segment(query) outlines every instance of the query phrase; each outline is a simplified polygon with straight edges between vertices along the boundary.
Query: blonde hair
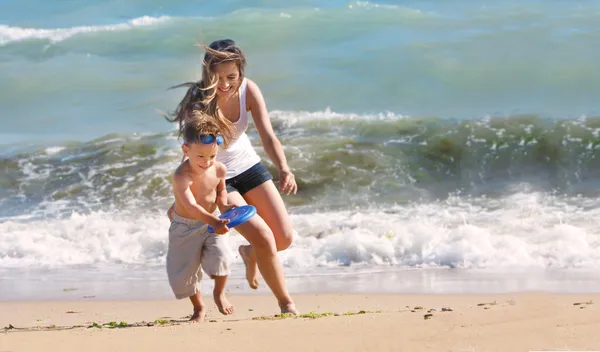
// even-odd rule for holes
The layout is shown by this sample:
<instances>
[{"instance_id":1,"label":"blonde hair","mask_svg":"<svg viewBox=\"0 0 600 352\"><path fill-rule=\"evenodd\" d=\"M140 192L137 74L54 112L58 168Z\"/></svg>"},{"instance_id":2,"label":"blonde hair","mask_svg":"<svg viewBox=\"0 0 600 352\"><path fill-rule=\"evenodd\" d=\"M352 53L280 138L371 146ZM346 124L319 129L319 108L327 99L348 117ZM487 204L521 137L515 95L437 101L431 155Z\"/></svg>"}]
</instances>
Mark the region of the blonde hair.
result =
<instances>
[{"instance_id":1,"label":"blonde hair","mask_svg":"<svg viewBox=\"0 0 600 352\"><path fill-rule=\"evenodd\" d=\"M200 111L214 118L221 128L223 137L227 141L232 139L235 132L235 126L227 119L223 115L218 107L217 100L217 86L219 78L214 69L219 64L226 62L234 62L239 70L239 79L241 83L244 78L244 73L246 64L246 60L245 56L237 44L231 39L213 41L210 45L200 45L205 51L203 62L202 77L200 81L196 82L187 82L168 88L171 89L185 87L189 87L185 95L171 116L163 116L170 122L178 122L180 131L184 126L192 111Z\"/></svg>"}]
</instances>

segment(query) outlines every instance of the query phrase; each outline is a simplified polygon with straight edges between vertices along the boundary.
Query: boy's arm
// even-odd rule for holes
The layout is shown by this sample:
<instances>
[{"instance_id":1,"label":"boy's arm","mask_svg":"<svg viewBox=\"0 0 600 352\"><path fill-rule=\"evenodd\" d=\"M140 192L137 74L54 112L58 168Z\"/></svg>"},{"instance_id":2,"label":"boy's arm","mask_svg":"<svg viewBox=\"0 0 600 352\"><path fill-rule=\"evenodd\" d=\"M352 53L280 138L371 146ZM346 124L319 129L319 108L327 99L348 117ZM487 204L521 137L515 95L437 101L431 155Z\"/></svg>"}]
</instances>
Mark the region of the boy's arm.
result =
<instances>
[{"instance_id":1,"label":"boy's arm","mask_svg":"<svg viewBox=\"0 0 600 352\"><path fill-rule=\"evenodd\" d=\"M217 176L220 182L219 183L216 190L217 193L216 202L222 214L223 213L236 206L228 204L228 196L227 198L228 193L226 187L226 183L225 179L226 173L226 168L223 164L219 163L217 167Z\"/></svg>"},{"instance_id":2,"label":"boy's arm","mask_svg":"<svg viewBox=\"0 0 600 352\"><path fill-rule=\"evenodd\" d=\"M175 197L180 200L180 203L193 218L204 222L213 227L217 227L221 220L216 216L207 212L202 206L198 205L193 194L189 188L189 179L182 174L176 173L173 177L173 181Z\"/></svg>"},{"instance_id":3,"label":"boy's arm","mask_svg":"<svg viewBox=\"0 0 600 352\"><path fill-rule=\"evenodd\" d=\"M217 199L216 197L217 206L218 206L220 210L227 206L228 203L227 198L227 193L225 181L224 179L221 179L217 187Z\"/></svg>"}]
</instances>

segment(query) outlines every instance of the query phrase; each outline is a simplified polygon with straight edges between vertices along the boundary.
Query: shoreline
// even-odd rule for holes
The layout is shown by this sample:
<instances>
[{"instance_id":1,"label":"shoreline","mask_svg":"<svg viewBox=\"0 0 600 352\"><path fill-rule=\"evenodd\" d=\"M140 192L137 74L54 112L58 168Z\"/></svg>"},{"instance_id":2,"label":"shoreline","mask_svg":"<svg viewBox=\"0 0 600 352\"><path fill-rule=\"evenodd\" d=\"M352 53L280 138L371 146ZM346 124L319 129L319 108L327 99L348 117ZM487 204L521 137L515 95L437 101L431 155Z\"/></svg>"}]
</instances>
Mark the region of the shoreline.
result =
<instances>
[{"instance_id":1,"label":"shoreline","mask_svg":"<svg viewBox=\"0 0 600 352\"><path fill-rule=\"evenodd\" d=\"M305 294L336 294L342 292L346 294L491 294L539 292L557 294L600 293L600 272L582 271L543 270L533 271L501 271L454 269L442 269L386 270L374 272L354 272L349 269L317 275L291 273L286 276L289 291L292 295ZM92 270L64 270L37 272L9 271L0 272L0 302L37 301L41 296L46 301L108 300L112 301L127 300L169 300L174 298L162 269L161 270L138 272L134 270L120 274L102 273ZM227 282L227 293L233 295L269 295L270 292L261 278L258 291L250 289L245 279L237 270L233 274ZM213 282L205 277L202 281L202 293L208 295L212 294Z\"/></svg>"}]
</instances>

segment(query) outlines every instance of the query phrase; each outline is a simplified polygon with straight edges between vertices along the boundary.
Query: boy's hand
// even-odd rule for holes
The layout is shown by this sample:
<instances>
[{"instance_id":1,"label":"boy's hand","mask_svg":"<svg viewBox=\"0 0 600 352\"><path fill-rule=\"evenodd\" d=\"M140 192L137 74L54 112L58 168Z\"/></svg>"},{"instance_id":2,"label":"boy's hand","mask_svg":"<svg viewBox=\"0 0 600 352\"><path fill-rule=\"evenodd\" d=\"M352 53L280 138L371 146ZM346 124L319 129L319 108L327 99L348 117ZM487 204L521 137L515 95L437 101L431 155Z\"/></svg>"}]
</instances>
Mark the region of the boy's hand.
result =
<instances>
[{"instance_id":1,"label":"boy's hand","mask_svg":"<svg viewBox=\"0 0 600 352\"><path fill-rule=\"evenodd\" d=\"M228 211L237 207L237 205L233 204L227 204L223 205L221 210L223 214L224 213Z\"/></svg>"},{"instance_id":2,"label":"boy's hand","mask_svg":"<svg viewBox=\"0 0 600 352\"><path fill-rule=\"evenodd\" d=\"M231 221L228 219L220 219L218 218L212 226L213 229L216 234L222 235L228 233L229 229L226 225Z\"/></svg>"}]
</instances>

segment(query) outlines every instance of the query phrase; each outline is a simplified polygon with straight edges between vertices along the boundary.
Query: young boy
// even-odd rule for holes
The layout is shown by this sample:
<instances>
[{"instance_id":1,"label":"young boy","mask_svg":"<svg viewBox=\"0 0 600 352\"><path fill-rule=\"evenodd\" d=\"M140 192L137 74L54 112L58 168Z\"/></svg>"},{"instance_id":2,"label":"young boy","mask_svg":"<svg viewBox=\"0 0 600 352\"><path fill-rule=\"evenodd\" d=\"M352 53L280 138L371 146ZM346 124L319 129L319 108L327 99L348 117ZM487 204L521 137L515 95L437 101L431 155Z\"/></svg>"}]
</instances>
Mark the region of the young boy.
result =
<instances>
[{"instance_id":1,"label":"young boy","mask_svg":"<svg viewBox=\"0 0 600 352\"><path fill-rule=\"evenodd\" d=\"M187 121L180 133L184 141L182 148L187 159L176 170L173 177L173 189L175 200L173 216L169 231L169 242L166 265L170 285L177 299L190 298L194 311L190 320L195 322L202 321L205 315L205 306L200 292L201 268L215 281L213 294L214 300L220 312L225 315L232 314L234 309L225 296L224 289L230 270L231 255L228 245L228 220L221 220L214 214L218 206L222 213L234 207L227 204L227 194L225 181L226 167L215 160L218 149L224 142L219 127L214 119L195 110L193 117ZM208 233L208 225L213 227L215 234Z\"/></svg>"}]
</instances>

